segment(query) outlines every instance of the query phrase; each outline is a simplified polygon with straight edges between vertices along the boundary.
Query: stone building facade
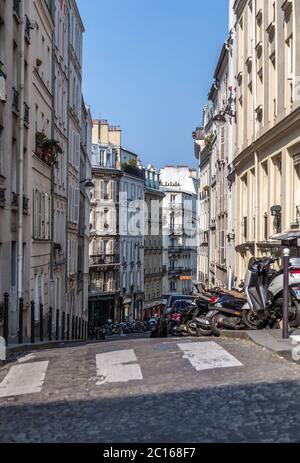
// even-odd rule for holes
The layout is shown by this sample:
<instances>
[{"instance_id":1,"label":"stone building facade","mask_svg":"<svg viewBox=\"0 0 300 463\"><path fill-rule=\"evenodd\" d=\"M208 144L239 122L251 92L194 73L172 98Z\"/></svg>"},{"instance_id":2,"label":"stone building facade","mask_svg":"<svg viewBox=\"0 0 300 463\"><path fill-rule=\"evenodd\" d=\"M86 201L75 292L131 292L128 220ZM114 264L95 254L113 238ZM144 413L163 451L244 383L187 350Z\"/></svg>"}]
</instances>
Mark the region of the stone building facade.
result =
<instances>
[{"instance_id":1,"label":"stone building facade","mask_svg":"<svg viewBox=\"0 0 300 463\"><path fill-rule=\"evenodd\" d=\"M197 212L198 187L198 173L196 169L185 166L166 166L160 171L161 185L161 189L165 194L163 201L163 264L166 268L166 273L163 279L163 290L164 294L172 293L193 294L193 286L192 282L197 279Z\"/></svg>"},{"instance_id":2,"label":"stone building facade","mask_svg":"<svg viewBox=\"0 0 300 463\"><path fill-rule=\"evenodd\" d=\"M162 306L163 292L163 277L165 273L163 265L163 247L162 224L162 211L164 194L160 188L160 173L151 165L145 169L145 203L146 207L145 216L144 259L144 289L145 293L144 316L146 318L151 315L157 313L159 314Z\"/></svg>"},{"instance_id":3,"label":"stone building facade","mask_svg":"<svg viewBox=\"0 0 300 463\"><path fill-rule=\"evenodd\" d=\"M121 318L120 307L120 233L119 218L120 184L123 173L120 167L121 130L117 127L110 127L107 120L94 120L92 135L92 176L95 186L91 200L90 223L89 268L89 320L99 325L106 323L108 319L117 319Z\"/></svg>"},{"instance_id":4,"label":"stone building facade","mask_svg":"<svg viewBox=\"0 0 300 463\"><path fill-rule=\"evenodd\" d=\"M291 0L279 1L253 0L252 2L236 1L234 5L237 59L236 67L237 85L237 129L237 138L234 165L236 175L237 195L236 245L237 257L237 280L243 279L248 262L252 256L263 255L280 256L280 242L270 238L284 234L300 232L300 98L299 86L300 64L300 6L298 1ZM299 253L299 248L294 247L293 253Z\"/></svg>"}]
</instances>

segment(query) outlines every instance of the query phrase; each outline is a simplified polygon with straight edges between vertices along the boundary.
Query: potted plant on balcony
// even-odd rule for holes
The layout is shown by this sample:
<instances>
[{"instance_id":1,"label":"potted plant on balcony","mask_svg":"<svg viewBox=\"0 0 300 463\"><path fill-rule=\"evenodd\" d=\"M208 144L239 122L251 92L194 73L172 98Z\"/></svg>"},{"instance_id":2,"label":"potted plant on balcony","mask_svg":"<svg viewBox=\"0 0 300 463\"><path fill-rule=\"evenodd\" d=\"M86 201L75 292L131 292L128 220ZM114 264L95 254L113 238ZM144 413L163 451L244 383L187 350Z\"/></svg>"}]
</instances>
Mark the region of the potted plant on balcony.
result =
<instances>
[{"instance_id":1,"label":"potted plant on balcony","mask_svg":"<svg viewBox=\"0 0 300 463\"><path fill-rule=\"evenodd\" d=\"M211 152L212 150L213 142L214 138L214 134L212 132L208 134L205 137L204 142L205 140L205 145L208 151Z\"/></svg>"},{"instance_id":2,"label":"potted plant on balcony","mask_svg":"<svg viewBox=\"0 0 300 463\"><path fill-rule=\"evenodd\" d=\"M36 155L50 166L57 165L57 158L58 154L62 154L63 152L59 142L53 139L49 139L44 132L37 132L36 137Z\"/></svg>"}]
</instances>

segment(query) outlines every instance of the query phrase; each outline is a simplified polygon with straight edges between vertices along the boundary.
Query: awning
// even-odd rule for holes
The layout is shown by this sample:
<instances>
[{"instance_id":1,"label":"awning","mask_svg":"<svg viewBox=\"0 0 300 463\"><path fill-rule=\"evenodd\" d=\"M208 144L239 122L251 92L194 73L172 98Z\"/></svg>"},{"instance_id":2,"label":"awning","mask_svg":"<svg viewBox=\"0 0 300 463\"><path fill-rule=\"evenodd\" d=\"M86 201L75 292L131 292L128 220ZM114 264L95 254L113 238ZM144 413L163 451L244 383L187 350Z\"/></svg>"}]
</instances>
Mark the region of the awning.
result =
<instances>
[{"instance_id":1,"label":"awning","mask_svg":"<svg viewBox=\"0 0 300 463\"><path fill-rule=\"evenodd\" d=\"M291 241L295 240L300 239L300 231L291 231L289 232L281 233L270 237L271 240L282 241Z\"/></svg>"}]
</instances>

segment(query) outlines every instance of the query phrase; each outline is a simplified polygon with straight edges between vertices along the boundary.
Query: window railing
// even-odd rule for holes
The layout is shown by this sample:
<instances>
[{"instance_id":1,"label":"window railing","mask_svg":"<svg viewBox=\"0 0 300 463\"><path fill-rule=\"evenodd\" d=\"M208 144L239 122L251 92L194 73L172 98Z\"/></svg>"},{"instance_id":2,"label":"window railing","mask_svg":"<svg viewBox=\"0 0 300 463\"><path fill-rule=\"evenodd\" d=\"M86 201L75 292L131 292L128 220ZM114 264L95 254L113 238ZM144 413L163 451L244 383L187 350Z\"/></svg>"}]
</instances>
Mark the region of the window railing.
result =
<instances>
[{"instance_id":1,"label":"window railing","mask_svg":"<svg viewBox=\"0 0 300 463\"><path fill-rule=\"evenodd\" d=\"M28 42L30 41L31 22L30 21L27 15L25 15L25 37Z\"/></svg>"},{"instance_id":2,"label":"window railing","mask_svg":"<svg viewBox=\"0 0 300 463\"><path fill-rule=\"evenodd\" d=\"M29 210L29 198L27 198L24 194L23 196L23 210L24 212L28 212Z\"/></svg>"},{"instance_id":3,"label":"window railing","mask_svg":"<svg viewBox=\"0 0 300 463\"><path fill-rule=\"evenodd\" d=\"M13 96L12 105L14 110L18 112L19 112L19 92L15 89L17 88L13 87Z\"/></svg>"},{"instance_id":4,"label":"window railing","mask_svg":"<svg viewBox=\"0 0 300 463\"><path fill-rule=\"evenodd\" d=\"M89 265L92 266L105 265L109 265L120 264L120 255L116 254L112 255L101 256L97 255L93 255L89 257Z\"/></svg>"},{"instance_id":5,"label":"window railing","mask_svg":"<svg viewBox=\"0 0 300 463\"><path fill-rule=\"evenodd\" d=\"M0 188L0 205L4 205L5 203L5 191L7 191L3 188Z\"/></svg>"},{"instance_id":6,"label":"window railing","mask_svg":"<svg viewBox=\"0 0 300 463\"><path fill-rule=\"evenodd\" d=\"M13 0L13 11L19 18L20 14L20 6L21 0Z\"/></svg>"},{"instance_id":7,"label":"window railing","mask_svg":"<svg viewBox=\"0 0 300 463\"><path fill-rule=\"evenodd\" d=\"M11 203L12 207L18 207L18 194L14 192L12 192L12 198Z\"/></svg>"},{"instance_id":8,"label":"window railing","mask_svg":"<svg viewBox=\"0 0 300 463\"><path fill-rule=\"evenodd\" d=\"M24 102L24 123L28 125L29 125L30 108L29 108L28 104Z\"/></svg>"}]
</instances>

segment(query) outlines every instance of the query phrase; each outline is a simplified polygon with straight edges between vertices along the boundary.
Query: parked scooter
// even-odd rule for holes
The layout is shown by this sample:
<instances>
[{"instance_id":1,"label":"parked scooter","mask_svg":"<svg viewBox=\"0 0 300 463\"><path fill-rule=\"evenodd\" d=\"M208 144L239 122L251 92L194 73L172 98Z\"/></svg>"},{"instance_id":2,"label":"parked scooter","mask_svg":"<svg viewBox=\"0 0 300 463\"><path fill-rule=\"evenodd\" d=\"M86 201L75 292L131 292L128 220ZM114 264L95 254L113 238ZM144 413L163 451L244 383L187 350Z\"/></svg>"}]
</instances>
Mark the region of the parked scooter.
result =
<instances>
[{"instance_id":1,"label":"parked scooter","mask_svg":"<svg viewBox=\"0 0 300 463\"><path fill-rule=\"evenodd\" d=\"M275 322L282 319L283 315L283 270L276 271L271 269L271 265L277 262L271 258L266 258L262 259L251 259L245 280L245 291L248 303L251 310L247 316L251 314L260 319L266 321L271 321ZM291 328L300 326L300 258L291 258L289 268L289 320Z\"/></svg>"}]
</instances>

